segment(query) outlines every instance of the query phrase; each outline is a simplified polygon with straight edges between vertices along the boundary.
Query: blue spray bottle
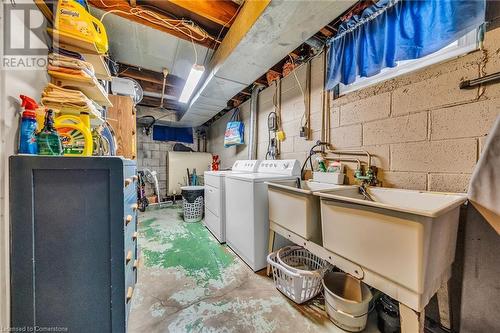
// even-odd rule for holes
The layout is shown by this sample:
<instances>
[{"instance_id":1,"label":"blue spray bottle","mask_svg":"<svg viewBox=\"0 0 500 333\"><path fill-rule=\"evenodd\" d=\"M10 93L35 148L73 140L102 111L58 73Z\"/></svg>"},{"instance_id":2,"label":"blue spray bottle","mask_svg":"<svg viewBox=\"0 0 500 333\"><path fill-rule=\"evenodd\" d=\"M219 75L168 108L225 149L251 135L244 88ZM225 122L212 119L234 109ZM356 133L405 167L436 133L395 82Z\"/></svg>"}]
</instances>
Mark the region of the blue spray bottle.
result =
<instances>
[{"instance_id":1,"label":"blue spray bottle","mask_svg":"<svg viewBox=\"0 0 500 333\"><path fill-rule=\"evenodd\" d=\"M22 106L24 109L22 115L20 132L19 149L19 154L38 154L38 148L36 140L37 123L36 118L36 113L35 111L38 107L37 103L29 97L22 94L20 97L22 101Z\"/></svg>"}]
</instances>

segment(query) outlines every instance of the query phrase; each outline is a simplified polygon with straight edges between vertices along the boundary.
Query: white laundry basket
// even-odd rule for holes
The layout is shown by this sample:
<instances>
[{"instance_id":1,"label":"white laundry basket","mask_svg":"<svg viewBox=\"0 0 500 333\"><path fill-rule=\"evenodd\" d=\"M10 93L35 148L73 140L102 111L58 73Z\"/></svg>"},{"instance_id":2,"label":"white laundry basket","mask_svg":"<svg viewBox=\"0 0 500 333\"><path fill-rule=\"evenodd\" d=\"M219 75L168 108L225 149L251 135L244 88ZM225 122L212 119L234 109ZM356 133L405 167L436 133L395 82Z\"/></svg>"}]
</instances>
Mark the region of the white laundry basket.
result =
<instances>
[{"instance_id":1,"label":"white laundry basket","mask_svg":"<svg viewBox=\"0 0 500 333\"><path fill-rule=\"evenodd\" d=\"M201 221L203 217L204 203L204 186L185 186L181 188L183 200L183 213L185 222L197 222Z\"/></svg>"},{"instance_id":2,"label":"white laundry basket","mask_svg":"<svg viewBox=\"0 0 500 333\"><path fill-rule=\"evenodd\" d=\"M289 246L281 249L268 255L267 262L271 265L276 288L289 298L298 304L300 304L316 296L322 289L322 279L325 273L331 266L330 264L301 247L297 246Z\"/></svg>"}]
</instances>

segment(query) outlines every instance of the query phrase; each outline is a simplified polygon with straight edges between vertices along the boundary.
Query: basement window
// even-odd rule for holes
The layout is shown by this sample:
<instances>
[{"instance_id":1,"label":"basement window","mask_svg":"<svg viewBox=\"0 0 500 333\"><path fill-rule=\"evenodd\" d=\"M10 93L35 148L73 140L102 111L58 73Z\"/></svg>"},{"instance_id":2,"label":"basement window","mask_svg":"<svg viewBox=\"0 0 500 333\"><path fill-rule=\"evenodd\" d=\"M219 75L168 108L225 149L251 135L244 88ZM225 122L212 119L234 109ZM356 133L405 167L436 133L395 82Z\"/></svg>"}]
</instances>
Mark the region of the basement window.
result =
<instances>
[{"instance_id":1,"label":"basement window","mask_svg":"<svg viewBox=\"0 0 500 333\"><path fill-rule=\"evenodd\" d=\"M385 68L378 74L370 77L357 77L354 83L347 85L339 84L339 90L340 96L393 78L419 70L425 67L449 60L468 53L477 50L479 45L479 30L474 30L447 46L436 52L422 58L402 61L397 62L397 67Z\"/></svg>"}]
</instances>

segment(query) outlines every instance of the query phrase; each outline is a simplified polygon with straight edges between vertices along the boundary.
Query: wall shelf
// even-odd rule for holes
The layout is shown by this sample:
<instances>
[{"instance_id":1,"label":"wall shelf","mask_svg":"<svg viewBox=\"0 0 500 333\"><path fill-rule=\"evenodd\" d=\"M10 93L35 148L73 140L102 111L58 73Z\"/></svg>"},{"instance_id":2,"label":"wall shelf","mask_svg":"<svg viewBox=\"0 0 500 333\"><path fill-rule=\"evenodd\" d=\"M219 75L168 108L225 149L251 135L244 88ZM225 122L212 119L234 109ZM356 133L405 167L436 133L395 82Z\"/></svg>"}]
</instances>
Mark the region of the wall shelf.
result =
<instances>
[{"instance_id":1,"label":"wall shelf","mask_svg":"<svg viewBox=\"0 0 500 333\"><path fill-rule=\"evenodd\" d=\"M85 94L88 98L93 100L98 104L104 106L113 106L106 93L103 87L98 83L96 79L88 77L78 76L49 70L48 73L53 79L53 83L64 88L67 88L79 90Z\"/></svg>"},{"instance_id":2,"label":"wall shelf","mask_svg":"<svg viewBox=\"0 0 500 333\"><path fill-rule=\"evenodd\" d=\"M82 53L83 58L84 56L85 61L89 62L94 67L95 73L96 78L102 80L111 81L112 79L111 74L104 55L99 55L87 53Z\"/></svg>"},{"instance_id":3,"label":"wall shelf","mask_svg":"<svg viewBox=\"0 0 500 333\"><path fill-rule=\"evenodd\" d=\"M94 43L82 38L57 30L51 28L47 28L48 33L52 37L53 45L60 48L80 53L87 62L91 63L94 68L96 77L99 79L104 80L111 81L111 75L104 55L100 54L99 53Z\"/></svg>"}]
</instances>

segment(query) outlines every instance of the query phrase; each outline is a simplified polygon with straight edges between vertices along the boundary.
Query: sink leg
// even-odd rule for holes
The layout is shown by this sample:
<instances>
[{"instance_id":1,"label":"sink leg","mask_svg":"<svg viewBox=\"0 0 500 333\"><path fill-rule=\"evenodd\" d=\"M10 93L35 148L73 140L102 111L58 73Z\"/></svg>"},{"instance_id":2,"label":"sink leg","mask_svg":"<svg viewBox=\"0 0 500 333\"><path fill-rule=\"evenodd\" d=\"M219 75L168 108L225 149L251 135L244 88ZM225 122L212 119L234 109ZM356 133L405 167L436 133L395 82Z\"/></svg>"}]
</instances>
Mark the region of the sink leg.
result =
<instances>
[{"instance_id":1,"label":"sink leg","mask_svg":"<svg viewBox=\"0 0 500 333\"><path fill-rule=\"evenodd\" d=\"M271 229L269 229L269 238L268 253L269 253L273 252L274 246L275 235L275 231ZM267 276L270 276L271 274L271 267L268 263L267 265Z\"/></svg>"},{"instance_id":2,"label":"sink leg","mask_svg":"<svg viewBox=\"0 0 500 333\"><path fill-rule=\"evenodd\" d=\"M442 326L450 330L451 330L452 315L451 308L451 302L449 290L449 281L445 281L437 291L437 297L439 313L440 323Z\"/></svg>"},{"instance_id":3,"label":"sink leg","mask_svg":"<svg viewBox=\"0 0 500 333\"><path fill-rule=\"evenodd\" d=\"M401 333L424 333L424 326L425 314L423 309L421 313L417 312L403 304L399 303L400 318L401 324Z\"/></svg>"}]
</instances>

